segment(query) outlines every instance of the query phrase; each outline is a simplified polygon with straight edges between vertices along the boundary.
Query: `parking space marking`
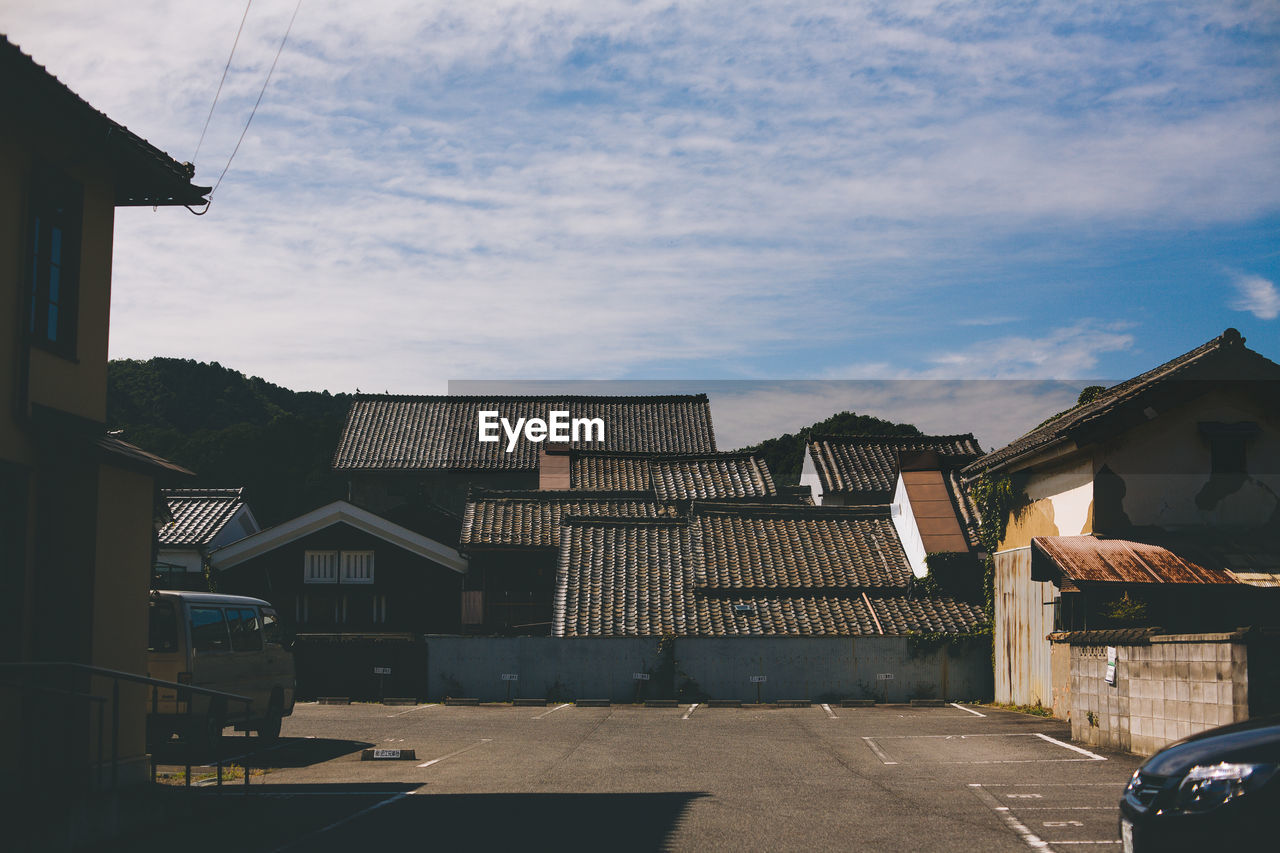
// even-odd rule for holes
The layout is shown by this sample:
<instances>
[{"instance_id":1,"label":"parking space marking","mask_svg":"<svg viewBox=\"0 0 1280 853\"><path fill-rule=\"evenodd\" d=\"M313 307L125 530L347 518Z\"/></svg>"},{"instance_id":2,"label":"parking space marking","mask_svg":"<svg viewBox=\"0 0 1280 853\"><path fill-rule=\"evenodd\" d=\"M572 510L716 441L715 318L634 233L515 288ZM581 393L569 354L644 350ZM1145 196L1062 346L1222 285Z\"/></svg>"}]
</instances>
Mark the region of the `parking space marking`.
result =
<instances>
[{"instance_id":1,"label":"parking space marking","mask_svg":"<svg viewBox=\"0 0 1280 853\"><path fill-rule=\"evenodd\" d=\"M829 705L830 704L822 703L821 707L825 712L829 719L838 719L837 715L833 712Z\"/></svg>"},{"instance_id":2,"label":"parking space marking","mask_svg":"<svg viewBox=\"0 0 1280 853\"><path fill-rule=\"evenodd\" d=\"M958 703L952 702L950 705L962 711L964 711L975 716L985 718L987 715L963 706Z\"/></svg>"},{"instance_id":3,"label":"parking space marking","mask_svg":"<svg viewBox=\"0 0 1280 853\"><path fill-rule=\"evenodd\" d=\"M864 736L863 739L885 764L899 764L899 761L888 760L888 754L875 742L885 740L912 740L939 739L949 741L964 741L982 738L1002 738L1035 737L1048 743L1074 751L1086 757L1079 758L1020 758L961 760L935 760L930 763L943 764L970 764L977 765L1035 763L1065 763L1095 761L1107 761L1104 757L1040 733L1006 732L1000 733L937 735L896 735Z\"/></svg>"},{"instance_id":4,"label":"parking space marking","mask_svg":"<svg viewBox=\"0 0 1280 853\"><path fill-rule=\"evenodd\" d=\"M425 768L461 754L476 748L492 741L492 738L483 738L480 742L456 751L447 755L434 759L428 761L424 763L417 765L420 768Z\"/></svg>"},{"instance_id":5,"label":"parking space marking","mask_svg":"<svg viewBox=\"0 0 1280 853\"><path fill-rule=\"evenodd\" d=\"M699 707L699 703L692 703L689 707L685 714L680 719L685 720L689 719L694 712L697 707Z\"/></svg>"},{"instance_id":6,"label":"parking space marking","mask_svg":"<svg viewBox=\"0 0 1280 853\"><path fill-rule=\"evenodd\" d=\"M1077 746L1058 740L1042 733L1035 733L1036 736L1046 741L1076 752L1086 756L1093 760L1106 761L1105 757L1096 754Z\"/></svg>"},{"instance_id":7,"label":"parking space marking","mask_svg":"<svg viewBox=\"0 0 1280 853\"><path fill-rule=\"evenodd\" d=\"M403 799L416 793L417 789L410 791L402 792L395 795L345 817L276 849L275 853L283 853L290 850L299 849L303 842L308 842L316 837L383 807Z\"/></svg>"},{"instance_id":8,"label":"parking space marking","mask_svg":"<svg viewBox=\"0 0 1280 853\"><path fill-rule=\"evenodd\" d=\"M1039 850L1052 851L1049 843L1038 837L1010 811L1009 807L1001 805L999 801L983 788L982 784L970 783L969 788L990 808L1033 850Z\"/></svg>"},{"instance_id":9,"label":"parking space marking","mask_svg":"<svg viewBox=\"0 0 1280 853\"><path fill-rule=\"evenodd\" d=\"M531 718L535 720L539 720L554 712L570 706L573 703L565 703L557 706L536 716Z\"/></svg>"},{"instance_id":10,"label":"parking space marking","mask_svg":"<svg viewBox=\"0 0 1280 853\"><path fill-rule=\"evenodd\" d=\"M897 765L898 762L890 760L888 755L876 744L873 738L869 737L863 737L863 739L876 756L886 765Z\"/></svg>"},{"instance_id":11,"label":"parking space marking","mask_svg":"<svg viewBox=\"0 0 1280 853\"><path fill-rule=\"evenodd\" d=\"M439 707L439 703L427 703L429 704L419 705L407 710L392 714L385 715L389 718L401 716L419 710L427 708Z\"/></svg>"}]
</instances>

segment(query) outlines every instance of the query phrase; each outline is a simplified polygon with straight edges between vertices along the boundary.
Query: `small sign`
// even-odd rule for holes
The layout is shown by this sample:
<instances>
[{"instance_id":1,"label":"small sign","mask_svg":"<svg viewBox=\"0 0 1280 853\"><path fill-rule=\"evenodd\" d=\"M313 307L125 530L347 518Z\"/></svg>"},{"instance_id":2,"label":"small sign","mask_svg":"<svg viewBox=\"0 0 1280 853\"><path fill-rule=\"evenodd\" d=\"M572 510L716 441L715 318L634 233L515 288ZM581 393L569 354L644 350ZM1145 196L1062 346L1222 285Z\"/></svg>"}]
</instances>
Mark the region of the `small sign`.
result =
<instances>
[{"instance_id":1,"label":"small sign","mask_svg":"<svg viewBox=\"0 0 1280 853\"><path fill-rule=\"evenodd\" d=\"M1117 651L1116 647L1107 646L1107 665L1105 679L1105 683L1113 687L1116 683Z\"/></svg>"},{"instance_id":2,"label":"small sign","mask_svg":"<svg viewBox=\"0 0 1280 853\"><path fill-rule=\"evenodd\" d=\"M761 675L754 675L749 677L750 683L763 683L767 682L767 676Z\"/></svg>"},{"instance_id":3,"label":"small sign","mask_svg":"<svg viewBox=\"0 0 1280 853\"><path fill-rule=\"evenodd\" d=\"M505 673L500 676L501 680L506 681L517 681L520 679L518 674Z\"/></svg>"},{"instance_id":4,"label":"small sign","mask_svg":"<svg viewBox=\"0 0 1280 853\"><path fill-rule=\"evenodd\" d=\"M879 680L885 681L890 680L894 680L895 677L893 673L880 673L875 677Z\"/></svg>"},{"instance_id":5,"label":"small sign","mask_svg":"<svg viewBox=\"0 0 1280 853\"><path fill-rule=\"evenodd\" d=\"M647 681L651 679L650 674L641 672L636 672L632 676L633 680L642 681Z\"/></svg>"},{"instance_id":6,"label":"small sign","mask_svg":"<svg viewBox=\"0 0 1280 853\"><path fill-rule=\"evenodd\" d=\"M361 760L416 760L416 751L413 749L400 749L375 748L371 749L363 749L361 756Z\"/></svg>"},{"instance_id":7,"label":"small sign","mask_svg":"<svg viewBox=\"0 0 1280 853\"><path fill-rule=\"evenodd\" d=\"M393 670L389 667L376 667L376 665L373 669L373 673L377 675L391 675Z\"/></svg>"}]
</instances>

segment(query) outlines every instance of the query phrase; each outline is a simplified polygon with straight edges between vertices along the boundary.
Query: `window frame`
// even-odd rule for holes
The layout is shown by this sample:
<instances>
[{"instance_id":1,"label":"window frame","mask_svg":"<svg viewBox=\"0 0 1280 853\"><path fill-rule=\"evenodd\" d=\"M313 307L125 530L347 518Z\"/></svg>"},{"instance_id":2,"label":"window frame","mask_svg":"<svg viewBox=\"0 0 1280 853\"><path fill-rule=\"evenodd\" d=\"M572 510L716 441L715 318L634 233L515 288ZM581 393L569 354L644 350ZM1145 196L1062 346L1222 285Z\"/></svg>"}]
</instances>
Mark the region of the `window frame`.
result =
<instances>
[{"instance_id":1,"label":"window frame","mask_svg":"<svg viewBox=\"0 0 1280 853\"><path fill-rule=\"evenodd\" d=\"M32 170L26 212L27 231L24 247L25 332L32 345L69 360L75 360L77 351L80 292L80 271L83 231L84 190L81 184L48 164L37 163Z\"/></svg>"}]
</instances>

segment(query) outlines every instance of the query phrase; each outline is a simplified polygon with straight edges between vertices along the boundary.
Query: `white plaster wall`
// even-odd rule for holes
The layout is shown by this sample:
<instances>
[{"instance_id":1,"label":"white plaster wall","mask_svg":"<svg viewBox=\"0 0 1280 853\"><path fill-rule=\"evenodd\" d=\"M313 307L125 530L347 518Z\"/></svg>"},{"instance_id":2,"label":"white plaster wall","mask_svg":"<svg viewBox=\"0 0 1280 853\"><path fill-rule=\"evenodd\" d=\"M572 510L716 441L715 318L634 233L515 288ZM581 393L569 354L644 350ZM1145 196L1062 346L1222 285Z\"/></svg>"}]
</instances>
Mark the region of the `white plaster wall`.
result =
<instances>
[{"instance_id":1,"label":"white plaster wall","mask_svg":"<svg viewBox=\"0 0 1280 853\"><path fill-rule=\"evenodd\" d=\"M180 566L189 572L202 572L202 561L199 552L187 549L160 549L158 555L158 562Z\"/></svg>"},{"instance_id":2,"label":"white plaster wall","mask_svg":"<svg viewBox=\"0 0 1280 853\"><path fill-rule=\"evenodd\" d=\"M891 517L904 551L914 575L918 578L926 577L928 570L926 559L927 555L902 477L899 474L892 506Z\"/></svg>"},{"instance_id":3,"label":"white plaster wall","mask_svg":"<svg viewBox=\"0 0 1280 853\"><path fill-rule=\"evenodd\" d=\"M813 503L822 505L822 489L819 477L808 447L806 446L800 480L800 485L810 487Z\"/></svg>"}]
</instances>

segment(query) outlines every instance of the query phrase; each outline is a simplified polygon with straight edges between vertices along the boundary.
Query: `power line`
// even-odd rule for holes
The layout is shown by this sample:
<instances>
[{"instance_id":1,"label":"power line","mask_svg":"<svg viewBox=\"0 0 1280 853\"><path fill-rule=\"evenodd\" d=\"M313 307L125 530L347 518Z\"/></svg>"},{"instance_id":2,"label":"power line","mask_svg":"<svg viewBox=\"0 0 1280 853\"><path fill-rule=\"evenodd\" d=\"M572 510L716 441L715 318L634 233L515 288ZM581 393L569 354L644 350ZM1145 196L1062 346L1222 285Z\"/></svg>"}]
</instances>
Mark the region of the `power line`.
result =
<instances>
[{"instance_id":1,"label":"power line","mask_svg":"<svg viewBox=\"0 0 1280 853\"><path fill-rule=\"evenodd\" d=\"M284 48L303 0L298 0L277 52L252 110L247 120L234 149L209 195L207 204L203 211L198 212L188 206L189 211L201 215L207 212L213 196L219 187L240 147L259 106Z\"/></svg>"},{"instance_id":2,"label":"power line","mask_svg":"<svg viewBox=\"0 0 1280 853\"><path fill-rule=\"evenodd\" d=\"M194 153L192 157L192 163L196 161L221 92L229 71L230 66L251 5L253 0L248 0L227 61L220 81Z\"/></svg>"}]
</instances>

